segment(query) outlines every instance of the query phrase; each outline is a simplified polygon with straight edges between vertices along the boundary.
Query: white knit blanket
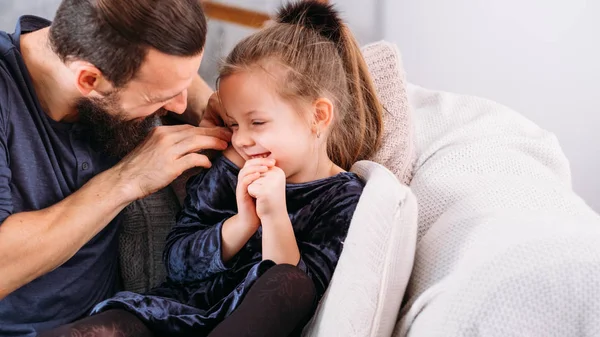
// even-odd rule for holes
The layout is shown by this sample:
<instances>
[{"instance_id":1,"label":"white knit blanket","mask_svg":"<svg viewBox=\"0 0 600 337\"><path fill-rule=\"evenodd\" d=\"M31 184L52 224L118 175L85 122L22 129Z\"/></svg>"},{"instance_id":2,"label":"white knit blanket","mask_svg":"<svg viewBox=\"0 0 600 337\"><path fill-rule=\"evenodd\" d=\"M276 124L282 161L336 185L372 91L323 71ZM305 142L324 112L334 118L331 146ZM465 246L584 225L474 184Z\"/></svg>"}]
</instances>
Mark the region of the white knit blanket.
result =
<instances>
[{"instance_id":1,"label":"white knit blanket","mask_svg":"<svg viewBox=\"0 0 600 337\"><path fill-rule=\"evenodd\" d=\"M407 299L394 335L426 337L488 336L600 336L600 217L572 192L569 165L554 135L541 129L517 113L503 106L483 99L433 91L410 85L408 91L410 105L414 110L417 158L416 169L411 187L418 200L419 212L419 237L414 268L407 292Z\"/></svg>"}]
</instances>

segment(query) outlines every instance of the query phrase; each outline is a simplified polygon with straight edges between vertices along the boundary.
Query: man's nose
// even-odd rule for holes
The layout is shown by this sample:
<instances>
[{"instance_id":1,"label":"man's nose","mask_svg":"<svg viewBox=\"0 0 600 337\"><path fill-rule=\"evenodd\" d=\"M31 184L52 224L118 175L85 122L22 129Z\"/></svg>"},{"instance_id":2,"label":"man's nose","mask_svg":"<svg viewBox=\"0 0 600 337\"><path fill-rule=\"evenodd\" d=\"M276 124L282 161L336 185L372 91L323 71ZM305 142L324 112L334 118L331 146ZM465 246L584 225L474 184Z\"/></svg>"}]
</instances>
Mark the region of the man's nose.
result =
<instances>
[{"instance_id":1,"label":"man's nose","mask_svg":"<svg viewBox=\"0 0 600 337\"><path fill-rule=\"evenodd\" d=\"M171 111L178 114L183 114L185 111L187 107L187 90L184 90L178 95L171 99L168 103L163 106L164 109Z\"/></svg>"}]
</instances>

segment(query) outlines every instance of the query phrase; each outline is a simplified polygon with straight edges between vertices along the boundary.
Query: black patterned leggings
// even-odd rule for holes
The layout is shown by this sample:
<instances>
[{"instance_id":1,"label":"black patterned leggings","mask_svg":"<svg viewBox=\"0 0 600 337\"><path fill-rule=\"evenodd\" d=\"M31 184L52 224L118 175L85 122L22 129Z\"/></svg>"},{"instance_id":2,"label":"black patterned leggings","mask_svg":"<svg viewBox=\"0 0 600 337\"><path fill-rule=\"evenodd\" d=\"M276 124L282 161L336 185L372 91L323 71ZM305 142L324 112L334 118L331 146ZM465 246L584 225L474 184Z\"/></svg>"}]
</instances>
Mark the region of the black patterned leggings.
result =
<instances>
[{"instance_id":1,"label":"black patterned leggings","mask_svg":"<svg viewBox=\"0 0 600 337\"><path fill-rule=\"evenodd\" d=\"M294 266L282 264L274 266L256 281L238 308L212 331L208 337L238 336L243 337L278 337L295 335L299 333L314 311L316 303L316 292L312 280L302 271ZM154 335L135 315L123 310L110 310L99 314L94 315L50 331L40 333L37 337L163 337Z\"/></svg>"}]
</instances>

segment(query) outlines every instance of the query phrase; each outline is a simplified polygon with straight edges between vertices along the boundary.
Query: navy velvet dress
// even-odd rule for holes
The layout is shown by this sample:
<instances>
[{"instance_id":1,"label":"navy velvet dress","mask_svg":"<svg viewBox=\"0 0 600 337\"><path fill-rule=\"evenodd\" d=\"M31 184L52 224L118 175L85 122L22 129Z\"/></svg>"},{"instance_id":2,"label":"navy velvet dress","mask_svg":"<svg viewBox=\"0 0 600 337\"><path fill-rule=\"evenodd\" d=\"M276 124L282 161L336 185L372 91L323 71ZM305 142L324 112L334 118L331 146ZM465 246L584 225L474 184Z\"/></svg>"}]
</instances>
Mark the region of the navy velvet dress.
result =
<instances>
[{"instance_id":1,"label":"navy velvet dress","mask_svg":"<svg viewBox=\"0 0 600 337\"><path fill-rule=\"evenodd\" d=\"M176 224L168 236L164 255L168 278L165 282L147 294L120 292L113 297L100 303L94 308L93 313L119 308L133 313L156 333L177 336L191 335L202 336L207 334L236 309L255 281L275 263L269 260L262 260L262 232L261 227L228 263L224 263L221 256L221 229L224 221L237 213L235 190L239 168L224 156L219 156L213 163L211 168L190 179L187 186L187 195L184 206L178 217ZM353 213L360 197L364 184L355 173L344 172L331 177L305 183L286 185L287 207L302 259L298 265L314 282L319 299L326 290L338 261Z\"/></svg>"}]
</instances>

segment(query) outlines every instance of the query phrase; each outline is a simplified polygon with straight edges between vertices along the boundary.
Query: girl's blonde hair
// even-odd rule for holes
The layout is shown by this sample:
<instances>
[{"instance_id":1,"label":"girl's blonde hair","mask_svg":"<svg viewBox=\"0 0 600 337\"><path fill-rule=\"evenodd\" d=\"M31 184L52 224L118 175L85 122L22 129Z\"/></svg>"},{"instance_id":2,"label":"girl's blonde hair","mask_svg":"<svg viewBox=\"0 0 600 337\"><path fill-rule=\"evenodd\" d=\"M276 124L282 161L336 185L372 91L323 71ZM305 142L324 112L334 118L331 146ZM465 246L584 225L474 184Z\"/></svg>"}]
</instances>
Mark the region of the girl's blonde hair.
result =
<instances>
[{"instance_id":1,"label":"girl's blonde hair","mask_svg":"<svg viewBox=\"0 0 600 337\"><path fill-rule=\"evenodd\" d=\"M274 23L240 42L227 57L220 71L220 79L241 71L246 71L256 67L265 69L272 64L283 65L284 72L275 76L275 86L281 96L295 104L311 104L320 97L327 97L334 103L334 120L327 141L327 151L330 158L334 163L347 170L357 161L370 158L380 146L383 126L382 117L384 109L377 98L374 86L360 49L350 30L341 20L332 6L313 1L302 1L283 6L278 13Z\"/></svg>"}]
</instances>

